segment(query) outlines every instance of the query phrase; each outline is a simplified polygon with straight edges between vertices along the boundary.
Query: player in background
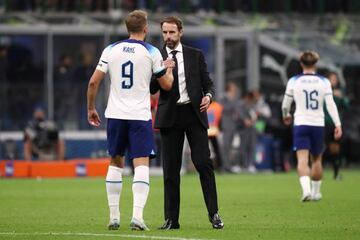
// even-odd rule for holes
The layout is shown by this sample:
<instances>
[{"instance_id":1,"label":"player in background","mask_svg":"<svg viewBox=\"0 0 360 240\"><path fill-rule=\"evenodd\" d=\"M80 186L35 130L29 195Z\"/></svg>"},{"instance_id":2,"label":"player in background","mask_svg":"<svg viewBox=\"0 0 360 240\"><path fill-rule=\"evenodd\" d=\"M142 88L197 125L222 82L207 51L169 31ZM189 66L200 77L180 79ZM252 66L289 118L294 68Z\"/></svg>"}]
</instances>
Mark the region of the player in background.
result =
<instances>
[{"instance_id":1,"label":"player in background","mask_svg":"<svg viewBox=\"0 0 360 240\"><path fill-rule=\"evenodd\" d=\"M304 51L300 57L300 63L303 70L302 74L293 77L288 81L282 105L282 112L283 120L286 125L290 125L292 121L292 117L290 113L290 108L293 101L295 102L294 124L293 131L293 142L297 157L298 162L297 169L303 194L301 199L303 202L313 200L320 200L322 196L320 191L321 181L323 173L322 162L322 154L324 150L324 126L325 126L323 105L324 101L335 126L334 133L334 138L339 139L342 135L342 129L337 108L333 99L333 95L331 85L328 79L320 75L316 74L316 64L319 59L319 55L315 52L311 51ZM308 164L310 152L311 169Z\"/></svg>"},{"instance_id":2,"label":"player in background","mask_svg":"<svg viewBox=\"0 0 360 240\"><path fill-rule=\"evenodd\" d=\"M325 107L325 141L327 148L324 155L331 164L332 162L333 172L333 176L335 180L341 180L343 176L339 173L342 161L342 153L341 148L343 144L340 140L335 140L333 135L334 127L335 127L332 121L330 116ZM342 113L347 110L349 106L349 102L347 97L345 96L345 92L340 85L337 74L334 72L330 72L326 75L330 82L333 90L334 101L338 109L341 121Z\"/></svg>"},{"instance_id":3,"label":"player in background","mask_svg":"<svg viewBox=\"0 0 360 240\"><path fill-rule=\"evenodd\" d=\"M173 82L172 68L176 65L172 59L163 60L159 50L144 41L148 32L147 19L147 13L136 9L127 16L125 22L129 35L129 39L114 43L104 49L98 64L88 84L87 96L88 122L95 127L100 126L100 118L95 108L95 101L99 86L106 73L109 72L111 83L107 106L105 113L107 120L107 133L108 151L111 157L106 179L106 188L110 215L109 230L117 230L120 225L120 217L119 204L122 187L122 173L124 165L124 156L126 151L129 158L133 159L134 173L132 188L133 196L133 214L130 226L132 230L148 230L143 219L143 211L149 192L149 156L154 154L154 149L150 103L149 83L153 74L157 77L160 85L165 90L170 90Z\"/></svg>"}]
</instances>

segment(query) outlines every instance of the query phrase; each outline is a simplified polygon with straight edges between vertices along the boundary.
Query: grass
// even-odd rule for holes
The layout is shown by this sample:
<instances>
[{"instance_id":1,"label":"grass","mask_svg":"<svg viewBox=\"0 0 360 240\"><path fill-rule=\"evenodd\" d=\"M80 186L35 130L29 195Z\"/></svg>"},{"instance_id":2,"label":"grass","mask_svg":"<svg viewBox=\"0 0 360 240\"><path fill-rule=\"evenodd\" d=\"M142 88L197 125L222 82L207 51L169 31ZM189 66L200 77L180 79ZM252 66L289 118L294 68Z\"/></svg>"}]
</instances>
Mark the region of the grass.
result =
<instances>
[{"instance_id":1,"label":"grass","mask_svg":"<svg viewBox=\"0 0 360 240\"><path fill-rule=\"evenodd\" d=\"M207 218L207 214L201 191L198 175L193 174L182 176L181 197L180 230L166 231L156 230L163 222L163 186L161 177L152 177L150 193L144 215L147 224L151 231L147 232L132 232L128 227L131 217L132 208L131 177L125 177L123 191L121 199L121 226L119 231L109 231L105 228L108 221L108 213L104 183L103 179L96 178L68 179L0 179L0 239L132 239L136 238L151 239L309 239L359 239L360 231L360 171L352 170L343 171L344 181L336 181L331 178L331 172L326 172L323 183L322 190L324 198L319 202L300 203L299 199L301 194L297 176L294 172L284 174L230 175L217 175L217 179L220 213L225 223L225 228L221 230L213 230ZM85 235L79 233L91 233L95 235Z\"/></svg>"}]
</instances>

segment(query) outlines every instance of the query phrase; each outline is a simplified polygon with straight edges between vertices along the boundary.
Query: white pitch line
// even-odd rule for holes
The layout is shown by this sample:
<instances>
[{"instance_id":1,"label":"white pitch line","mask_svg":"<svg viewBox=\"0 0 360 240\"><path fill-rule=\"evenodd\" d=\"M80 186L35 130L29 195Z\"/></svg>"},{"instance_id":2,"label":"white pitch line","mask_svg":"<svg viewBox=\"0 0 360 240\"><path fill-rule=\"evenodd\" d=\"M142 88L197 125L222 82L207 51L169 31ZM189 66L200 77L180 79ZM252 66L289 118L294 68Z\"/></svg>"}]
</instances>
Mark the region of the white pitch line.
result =
<instances>
[{"instance_id":1,"label":"white pitch line","mask_svg":"<svg viewBox=\"0 0 360 240\"><path fill-rule=\"evenodd\" d=\"M95 233L91 233L63 232L45 232L43 233L39 232L29 233L23 232L25 233L15 232L0 232L0 235L21 236L88 236L109 237L121 237L134 238L151 239L172 240L215 240L213 239L198 239L194 238L174 237L159 236L147 235L140 235L120 234L107 234Z\"/></svg>"}]
</instances>

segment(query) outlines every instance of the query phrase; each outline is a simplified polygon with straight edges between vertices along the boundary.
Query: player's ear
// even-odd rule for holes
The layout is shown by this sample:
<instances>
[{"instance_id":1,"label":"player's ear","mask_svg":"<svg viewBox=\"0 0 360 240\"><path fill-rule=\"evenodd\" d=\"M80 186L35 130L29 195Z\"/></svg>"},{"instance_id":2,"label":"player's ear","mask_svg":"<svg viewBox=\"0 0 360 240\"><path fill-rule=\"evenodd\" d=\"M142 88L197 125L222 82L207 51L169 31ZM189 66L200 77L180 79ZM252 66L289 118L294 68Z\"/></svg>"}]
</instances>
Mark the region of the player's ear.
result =
<instances>
[{"instance_id":1,"label":"player's ear","mask_svg":"<svg viewBox=\"0 0 360 240\"><path fill-rule=\"evenodd\" d=\"M179 32L180 37L182 37L183 33L183 29L182 28Z\"/></svg>"},{"instance_id":2,"label":"player's ear","mask_svg":"<svg viewBox=\"0 0 360 240\"><path fill-rule=\"evenodd\" d=\"M148 32L148 25L145 25L144 29L144 33L147 34Z\"/></svg>"}]
</instances>

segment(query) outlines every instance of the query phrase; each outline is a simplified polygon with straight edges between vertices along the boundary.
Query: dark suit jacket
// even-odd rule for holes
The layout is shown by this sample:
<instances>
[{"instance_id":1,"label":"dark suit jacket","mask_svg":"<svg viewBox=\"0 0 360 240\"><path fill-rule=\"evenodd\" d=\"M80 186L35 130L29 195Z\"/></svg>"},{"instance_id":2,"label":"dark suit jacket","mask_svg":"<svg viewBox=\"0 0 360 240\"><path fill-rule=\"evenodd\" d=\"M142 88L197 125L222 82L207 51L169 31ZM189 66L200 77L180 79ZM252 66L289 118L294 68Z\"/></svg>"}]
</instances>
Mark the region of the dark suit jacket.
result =
<instances>
[{"instance_id":1,"label":"dark suit jacket","mask_svg":"<svg viewBox=\"0 0 360 240\"><path fill-rule=\"evenodd\" d=\"M205 94L210 93L214 98L215 92L213 83L209 76L206 63L203 54L201 50L182 45L183 49L184 67L185 71L186 87L193 109L204 127L208 129L208 120L206 111L200 113L200 104L202 99ZM150 85L150 90L151 94L155 94L160 89L160 95L157 112L156 114L154 127L159 129L172 127L174 125L176 118L176 103L178 99L173 87L170 91L166 91L161 88L157 79L153 78ZM165 47L160 50L164 60L166 59L168 55Z\"/></svg>"}]
</instances>

